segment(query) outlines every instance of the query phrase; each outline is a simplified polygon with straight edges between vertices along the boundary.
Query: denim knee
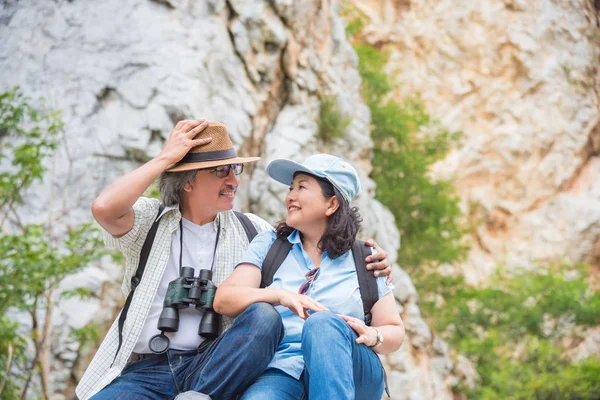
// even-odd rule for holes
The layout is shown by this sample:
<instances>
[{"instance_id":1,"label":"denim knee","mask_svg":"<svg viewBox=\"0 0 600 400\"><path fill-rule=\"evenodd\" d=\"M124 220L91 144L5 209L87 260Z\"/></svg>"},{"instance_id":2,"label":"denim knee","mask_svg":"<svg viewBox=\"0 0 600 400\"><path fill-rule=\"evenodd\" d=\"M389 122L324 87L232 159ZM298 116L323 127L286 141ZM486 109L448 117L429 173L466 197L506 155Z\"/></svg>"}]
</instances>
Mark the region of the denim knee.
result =
<instances>
[{"instance_id":1,"label":"denim knee","mask_svg":"<svg viewBox=\"0 0 600 400\"><path fill-rule=\"evenodd\" d=\"M281 318L279 314L271 304L263 302L253 303L241 314L250 319L250 321L253 325L257 325L264 328L262 329L269 329L267 330L278 328L281 324Z\"/></svg>"},{"instance_id":2,"label":"denim knee","mask_svg":"<svg viewBox=\"0 0 600 400\"><path fill-rule=\"evenodd\" d=\"M321 338L333 335L344 335L346 330L347 324L341 317L334 313L326 311L314 312L305 322L302 331L302 341L309 338L316 336Z\"/></svg>"},{"instance_id":3,"label":"denim knee","mask_svg":"<svg viewBox=\"0 0 600 400\"><path fill-rule=\"evenodd\" d=\"M270 303L260 302L251 305L241 314L235 319L248 329L251 333L254 341L274 340L278 343L282 339L284 332L281 316Z\"/></svg>"}]
</instances>

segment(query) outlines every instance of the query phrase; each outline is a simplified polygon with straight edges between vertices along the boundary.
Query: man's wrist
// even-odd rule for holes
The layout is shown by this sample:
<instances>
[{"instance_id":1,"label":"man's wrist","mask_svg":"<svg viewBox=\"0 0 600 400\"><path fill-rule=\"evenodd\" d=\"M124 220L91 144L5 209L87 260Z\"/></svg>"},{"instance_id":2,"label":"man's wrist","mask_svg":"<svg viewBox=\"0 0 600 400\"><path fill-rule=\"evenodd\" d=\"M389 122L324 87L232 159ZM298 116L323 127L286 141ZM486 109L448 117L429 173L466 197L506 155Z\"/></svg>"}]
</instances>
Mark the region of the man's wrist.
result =
<instances>
[{"instance_id":1,"label":"man's wrist","mask_svg":"<svg viewBox=\"0 0 600 400\"><path fill-rule=\"evenodd\" d=\"M175 164L175 160L174 162L172 158L162 152L156 156L154 157L154 161L165 168Z\"/></svg>"}]
</instances>

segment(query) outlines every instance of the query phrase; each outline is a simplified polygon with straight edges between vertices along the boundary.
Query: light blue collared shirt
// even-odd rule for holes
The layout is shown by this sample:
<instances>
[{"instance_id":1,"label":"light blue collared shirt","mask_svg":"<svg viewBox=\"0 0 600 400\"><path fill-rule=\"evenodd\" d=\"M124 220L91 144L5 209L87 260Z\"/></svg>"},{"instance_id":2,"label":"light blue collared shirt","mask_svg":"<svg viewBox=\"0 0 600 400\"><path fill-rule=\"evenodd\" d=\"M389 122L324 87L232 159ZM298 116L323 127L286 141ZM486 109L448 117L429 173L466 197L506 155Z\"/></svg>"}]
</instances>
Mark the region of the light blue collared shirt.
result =
<instances>
[{"instance_id":1,"label":"light blue collared shirt","mask_svg":"<svg viewBox=\"0 0 600 400\"><path fill-rule=\"evenodd\" d=\"M319 273L306 294L326 307L332 312L350 316L364 320L364 314L356 270L351 250L345 254L335 259L328 258L326 251L322 256ZM304 368L304 362L301 351L301 337L304 321L285 306L275 306L283 321L285 333L276 353L268 368L276 368L299 380ZM290 252L277 271L269 288L283 289L295 293L306 280L305 274L316 267L308 254L303 249L298 230L289 235L288 239L293 245ZM276 239L276 233L271 231L265 231L256 236L244 253L239 264L248 263L262 268L263 262L271 246ZM386 277L378 277L377 282L379 299L383 297L394 289L393 285L385 285Z\"/></svg>"}]
</instances>

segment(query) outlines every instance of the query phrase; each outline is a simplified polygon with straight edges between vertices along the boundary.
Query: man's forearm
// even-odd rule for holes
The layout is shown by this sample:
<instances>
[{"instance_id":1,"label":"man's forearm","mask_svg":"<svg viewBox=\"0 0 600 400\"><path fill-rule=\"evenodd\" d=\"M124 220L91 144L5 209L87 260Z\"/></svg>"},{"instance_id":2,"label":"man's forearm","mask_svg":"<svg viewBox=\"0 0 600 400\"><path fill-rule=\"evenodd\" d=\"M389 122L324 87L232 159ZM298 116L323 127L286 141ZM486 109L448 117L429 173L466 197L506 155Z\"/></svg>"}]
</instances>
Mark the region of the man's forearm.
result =
<instances>
[{"instance_id":1,"label":"man's forearm","mask_svg":"<svg viewBox=\"0 0 600 400\"><path fill-rule=\"evenodd\" d=\"M94 201L92 205L92 212L94 217L103 228L115 236L126 233L133 225L133 218L132 207L158 176L170 165L169 161L159 155L142 166L118 179L106 188ZM125 223L119 223L119 219L127 217L130 220Z\"/></svg>"}]
</instances>

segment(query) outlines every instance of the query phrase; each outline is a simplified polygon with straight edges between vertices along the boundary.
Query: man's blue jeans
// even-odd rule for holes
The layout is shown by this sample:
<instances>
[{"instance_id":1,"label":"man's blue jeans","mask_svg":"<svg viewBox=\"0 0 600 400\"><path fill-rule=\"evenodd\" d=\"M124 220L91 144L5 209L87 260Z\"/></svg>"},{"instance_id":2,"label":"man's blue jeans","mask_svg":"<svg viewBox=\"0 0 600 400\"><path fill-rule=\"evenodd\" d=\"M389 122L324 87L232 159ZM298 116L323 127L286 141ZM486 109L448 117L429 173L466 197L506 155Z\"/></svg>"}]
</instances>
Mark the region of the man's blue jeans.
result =
<instances>
[{"instance_id":1,"label":"man's blue jeans","mask_svg":"<svg viewBox=\"0 0 600 400\"><path fill-rule=\"evenodd\" d=\"M231 328L200 353L196 350L169 350L163 354L152 356L130 364L123 371L112 383L93 396L92 400L117 399L135 400L142 399L171 399L181 392L194 391L210 395L213 400L232 399L261 374L273 357L283 333L283 327L279 313L268 303L254 303L236 318Z\"/></svg>"},{"instance_id":2,"label":"man's blue jeans","mask_svg":"<svg viewBox=\"0 0 600 400\"><path fill-rule=\"evenodd\" d=\"M307 399L314 400L372 400L381 398L384 390L384 374L381 362L375 352L363 344L356 344L357 335L342 318L332 312L318 312L311 315L304 324L302 334L302 351L305 363L304 373L298 380L278 369L269 369L259 377L242 396L242 400L262 400L266 399L289 400Z\"/></svg>"}]
</instances>

